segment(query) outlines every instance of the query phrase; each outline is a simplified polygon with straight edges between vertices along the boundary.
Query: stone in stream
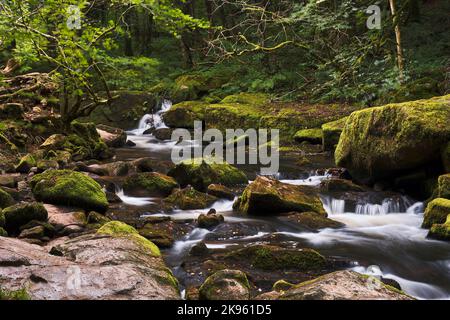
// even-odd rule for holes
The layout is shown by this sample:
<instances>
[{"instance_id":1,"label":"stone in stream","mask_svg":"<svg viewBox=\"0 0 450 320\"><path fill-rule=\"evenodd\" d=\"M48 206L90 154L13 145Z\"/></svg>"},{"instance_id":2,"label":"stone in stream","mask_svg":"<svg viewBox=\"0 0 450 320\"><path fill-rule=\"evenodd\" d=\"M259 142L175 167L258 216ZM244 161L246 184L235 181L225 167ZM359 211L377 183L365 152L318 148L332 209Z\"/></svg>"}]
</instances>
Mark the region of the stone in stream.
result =
<instances>
[{"instance_id":1,"label":"stone in stream","mask_svg":"<svg viewBox=\"0 0 450 320\"><path fill-rule=\"evenodd\" d=\"M48 213L43 204L35 202L31 203L22 202L6 208L1 211L0 216L4 216L4 228L10 233L15 233L19 231L20 227L28 223L33 220L43 221L47 221ZM2 220L0 217L0 221ZM1 227L1 221L0 224Z\"/></svg>"},{"instance_id":2,"label":"stone in stream","mask_svg":"<svg viewBox=\"0 0 450 320\"><path fill-rule=\"evenodd\" d=\"M199 290L199 296L200 300L248 300L250 297L250 285L248 280L246 274L238 270L221 270L208 277Z\"/></svg>"},{"instance_id":3,"label":"stone in stream","mask_svg":"<svg viewBox=\"0 0 450 320\"><path fill-rule=\"evenodd\" d=\"M35 176L31 179L32 191L37 200L56 205L73 206L87 210L97 211L103 213L108 209L108 201L104 192L99 184L91 178L82 173L68 170L49 170Z\"/></svg>"},{"instance_id":4,"label":"stone in stream","mask_svg":"<svg viewBox=\"0 0 450 320\"><path fill-rule=\"evenodd\" d=\"M215 227L225 221L223 215L217 214L210 214L204 215L206 214L200 214L197 219L197 223L199 228L210 229Z\"/></svg>"},{"instance_id":5,"label":"stone in stream","mask_svg":"<svg viewBox=\"0 0 450 320\"><path fill-rule=\"evenodd\" d=\"M96 233L69 239L60 238L54 245L50 244L45 248L27 243L18 239L0 237L0 276L2 280L2 289L10 291L24 289L32 300L92 300L127 299L134 300L141 299L145 300L158 299L181 299L177 281L162 259L156 246L149 241L139 236L136 230L131 227L119 222L110 222Z\"/></svg>"},{"instance_id":6,"label":"stone in stream","mask_svg":"<svg viewBox=\"0 0 450 320\"><path fill-rule=\"evenodd\" d=\"M321 144L322 142L322 129L318 128L313 128L315 129L303 129L298 131L294 136L295 141L300 143L305 141L310 143L313 144Z\"/></svg>"},{"instance_id":7,"label":"stone in stream","mask_svg":"<svg viewBox=\"0 0 450 320\"><path fill-rule=\"evenodd\" d=\"M245 189L242 195L236 201L232 207L243 213L253 215L274 215L293 211L304 212L311 211L322 215L327 216L317 192L314 188L307 186L299 186L283 183L277 180L265 177L259 176Z\"/></svg>"},{"instance_id":8,"label":"stone in stream","mask_svg":"<svg viewBox=\"0 0 450 320\"><path fill-rule=\"evenodd\" d=\"M446 222L447 217L450 213L450 199L438 198L430 202L427 206L424 215L424 219L422 224L422 228L431 228L435 224L442 224Z\"/></svg>"},{"instance_id":9,"label":"stone in stream","mask_svg":"<svg viewBox=\"0 0 450 320\"><path fill-rule=\"evenodd\" d=\"M233 200L235 197L235 193L225 186L218 184L210 184L207 189L207 193L218 198L225 198L223 199Z\"/></svg>"},{"instance_id":10,"label":"stone in stream","mask_svg":"<svg viewBox=\"0 0 450 320\"><path fill-rule=\"evenodd\" d=\"M195 190L192 186L188 186L183 189L175 189L170 196L164 199L164 202L168 204L176 207L183 210L187 210L204 209L210 206L217 201L216 197Z\"/></svg>"},{"instance_id":11,"label":"stone in stream","mask_svg":"<svg viewBox=\"0 0 450 320\"><path fill-rule=\"evenodd\" d=\"M355 179L365 182L370 182L394 176L407 170L413 170L418 167L429 165L436 161L442 162L441 156L443 147L450 141L450 126L448 125L450 117L450 95L423 100L419 100L366 109L352 113L347 120L335 153L335 159L338 166L347 168Z\"/></svg>"},{"instance_id":12,"label":"stone in stream","mask_svg":"<svg viewBox=\"0 0 450 320\"><path fill-rule=\"evenodd\" d=\"M405 294L399 290L385 284L373 277L368 277L355 272L347 271L339 271L324 275L313 280L294 285L290 288L284 291L274 291L266 293L255 298L258 300L413 300L413 298Z\"/></svg>"},{"instance_id":13,"label":"stone in stream","mask_svg":"<svg viewBox=\"0 0 450 320\"><path fill-rule=\"evenodd\" d=\"M288 222L306 230L315 231L326 228L340 228L344 226L344 224L340 222L333 220L318 214L314 212L304 212L302 213L292 212L278 218L282 221Z\"/></svg>"},{"instance_id":14,"label":"stone in stream","mask_svg":"<svg viewBox=\"0 0 450 320\"><path fill-rule=\"evenodd\" d=\"M450 241L450 214L448 214L445 223L439 224L433 224L427 236L429 238L440 240Z\"/></svg>"},{"instance_id":15,"label":"stone in stream","mask_svg":"<svg viewBox=\"0 0 450 320\"><path fill-rule=\"evenodd\" d=\"M172 135L173 129L167 128L159 128L154 130L153 134L155 137L156 138L160 140L170 140Z\"/></svg>"},{"instance_id":16,"label":"stone in stream","mask_svg":"<svg viewBox=\"0 0 450 320\"><path fill-rule=\"evenodd\" d=\"M108 147L119 148L125 146L127 139L127 135L125 131L119 128L115 128L107 125L100 124L96 126L98 134L99 134L101 139Z\"/></svg>"},{"instance_id":17,"label":"stone in stream","mask_svg":"<svg viewBox=\"0 0 450 320\"><path fill-rule=\"evenodd\" d=\"M48 213L48 221L55 229L57 233L61 234L65 231L66 235L69 230L74 230L67 227L76 226L84 228L86 226L87 220L84 211L75 208L69 207L59 206L48 204L44 204L45 207Z\"/></svg>"},{"instance_id":18,"label":"stone in stream","mask_svg":"<svg viewBox=\"0 0 450 320\"><path fill-rule=\"evenodd\" d=\"M160 224L154 224L148 223L142 228L138 230L140 235L156 244L160 248L169 248L173 245L175 240L171 233L169 228L166 229L162 228ZM166 227L168 227L167 225L166 223Z\"/></svg>"},{"instance_id":19,"label":"stone in stream","mask_svg":"<svg viewBox=\"0 0 450 320\"><path fill-rule=\"evenodd\" d=\"M136 196L166 196L170 194L178 185L176 181L171 177L160 173L154 172L146 172L144 173L137 173L127 177L124 183L123 187L124 191L127 195Z\"/></svg>"},{"instance_id":20,"label":"stone in stream","mask_svg":"<svg viewBox=\"0 0 450 320\"><path fill-rule=\"evenodd\" d=\"M244 173L238 169L225 162L220 162L208 161L202 158L198 158L190 161L185 161L178 164L168 172L168 175L174 177L181 186L182 187L189 185L193 186L196 189L203 192L207 190L208 186L212 184L221 184L228 187L233 186L248 184L248 179Z\"/></svg>"},{"instance_id":21,"label":"stone in stream","mask_svg":"<svg viewBox=\"0 0 450 320\"><path fill-rule=\"evenodd\" d=\"M362 192L367 191L367 189L356 184L349 180L342 179L336 178L330 178L332 179L327 179L322 181L320 184L320 188L322 192L349 192L347 191L356 192Z\"/></svg>"}]
</instances>

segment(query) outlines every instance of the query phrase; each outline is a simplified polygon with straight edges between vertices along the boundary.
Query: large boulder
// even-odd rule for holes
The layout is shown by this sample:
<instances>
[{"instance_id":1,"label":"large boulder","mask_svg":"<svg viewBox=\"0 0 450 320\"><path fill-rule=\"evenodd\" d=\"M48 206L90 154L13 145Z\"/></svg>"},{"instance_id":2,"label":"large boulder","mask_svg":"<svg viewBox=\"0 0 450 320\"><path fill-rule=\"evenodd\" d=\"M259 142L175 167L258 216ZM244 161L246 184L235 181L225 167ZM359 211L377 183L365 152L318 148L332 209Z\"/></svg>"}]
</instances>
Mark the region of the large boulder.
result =
<instances>
[{"instance_id":1,"label":"large boulder","mask_svg":"<svg viewBox=\"0 0 450 320\"><path fill-rule=\"evenodd\" d=\"M73 206L79 208L101 212L105 212L108 208L108 202L105 193L100 185L90 177L82 173L68 170L50 170L32 177L31 183L32 191L37 200L47 203L68 206Z\"/></svg>"},{"instance_id":2,"label":"large boulder","mask_svg":"<svg viewBox=\"0 0 450 320\"><path fill-rule=\"evenodd\" d=\"M442 224L446 222L447 217L450 213L450 200L442 198L436 198L428 204L424 214L424 218L422 226L424 228L431 228L435 224Z\"/></svg>"},{"instance_id":3,"label":"large boulder","mask_svg":"<svg viewBox=\"0 0 450 320\"><path fill-rule=\"evenodd\" d=\"M127 139L127 135L125 131L119 128L116 128L101 124L96 126L98 134L99 134L101 139L108 147L119 148L125 146Z\"/></svg>"},{"instance_id":4,"label":"large boulder","mask_svg":"<svg viewBox=\"0 0 450 320\"><path fill-rule=\"evenodd\" d=\"M176 181L171 177L160 173L154 172L145 172L131 175L125 181L123 187L125 193L129 195L136 196L166 196L170 194L178 185Z\"/></svg>"},{"instance_id":5,"label":"large boulder","mask_svg":"<svg viewBox=\"0 0 450 320\"><path fill-rule=\"evenodd\" d=\"M208 207L212 205L217 199L217 198L208 194L200 192L196 190L193 187L189 186L183 189L178 189L174 190L170 196L164 199L165 202L178 208L184 210L188 210L203 209Z\"/></svg>"},{"instance_id":6,"label":"large boulder","mask_svg":"<svg viewBox=\"0 0 450 320\"><path fill-rule=\"evenodd\" d=\"M366 109L352 113L347 120L335 153L335 158L337 165L348 168L352 176L362 181L371 181L393 176L403 171L417 168L433 161L441 161L441 149L450 139L450 126L448 125L450 117L450 95L421 100Z\"/></svg>"},{"instance_id":7,"label":"large boulder","mask_svg":"<svg viewBox=\"0 0 450 320\"><path fill-rule=\"evenodd\" d=\"M168 175L174 177L181 186L182 187L189 185L200 191L206 191L210 184L221 184L225 186L234 186L248 183L248 179L244 173L238 169L225 162L220 162L208 161L204 159L194 159L191 161L185 161L178 164L168 172Z\"/></svg>"},{"instance_id":8,"label":"large boulder","mask_svg":"<svg viewBox=\"0 0 450 320\"><path fill-rule=\"evenodd\" d=\"M238 270L232 270L224 269L226 270L221 270L208 277L199 290L199 298L203 300L248 300L250 297L250 285L248 280L246 274Z\"/></svg>"},{"instance_id":9,"label":"large boulder","mask_svg":"<svg viewBox=\"0 0 450 320\"><path fill-rule=\"evenodd\" d=\"M159 254L155 254L153 246L149 246L150 241L139 237L131 227L115 227L72 239L60 239L54 246L41 247L27 243L17 239L0 237L0 277L2 281L2 290L12 291L22 289L26 290L29 297L34 300L135 300L180 299L177 281L167 267Z\"/></svg>"},{"instance_id":10,"label":"large boulder","mask_svg":"<svg viewBox=\"0 0 450 320\"><path fill-rule=\"evenodd\" d=\"M396 289L383 283L374 277L369 277L348 270L330 273L310 281L304 282L293 286L286 291L267 293L257 297L260 299L295 300L412 300L411 297Z\"/></svg>"},{"instance_id":11,"label":"large boulder","mask_svg":"<svg viewBox=\"0 0 450 320\"><path fill-rule=\"evenodd\" d=\"M308 186L299 186L283 183L277 180L260 176L245 189L241 197L238 198L234 204L234 208L243 213L253 215L271 215L283 213L287 213L292 211L303 212L311 211L326 216L322 203L315 189Z\"/></svg>"},{"instance_id":12,"label":"large boulder","mask_svg":"<svg viewBox=\"0 0 450 320\"><path fill-rule=\"evenodd\" d=\"M42 221L46 221L48 216L47 212L44 206L40 203L30 203L22 202L6 208L1 213L4 217L5 224L5 228L10 234L10 232L14 233L18 231L20 227L28 223L33 220Z\"/></svg>"}]
</instances>

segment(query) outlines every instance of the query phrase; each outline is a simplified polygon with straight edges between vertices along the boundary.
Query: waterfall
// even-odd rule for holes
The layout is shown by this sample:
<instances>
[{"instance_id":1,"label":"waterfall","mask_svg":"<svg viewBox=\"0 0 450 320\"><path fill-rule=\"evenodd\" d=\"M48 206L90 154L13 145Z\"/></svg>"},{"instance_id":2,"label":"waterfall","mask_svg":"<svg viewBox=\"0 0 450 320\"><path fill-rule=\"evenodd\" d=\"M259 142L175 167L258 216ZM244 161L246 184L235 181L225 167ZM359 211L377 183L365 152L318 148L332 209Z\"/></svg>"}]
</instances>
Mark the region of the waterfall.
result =
<instances>
[{"instance_id":1,"label":"waterfall","mask_svg":"<svg viewBox=\"0 0 450 320\"><path fill-rule=\"evenodd\" d=\"M161 105L161 106L160 110L153 114L146 114L140 119L139 124L137 129L131 131L137 135L141 135L148 129L152 128L156 129L163 128L167 128L162 118L162 115L170 109L173 103L169 100L164 100Z\"/></svg>"}]
</instances>

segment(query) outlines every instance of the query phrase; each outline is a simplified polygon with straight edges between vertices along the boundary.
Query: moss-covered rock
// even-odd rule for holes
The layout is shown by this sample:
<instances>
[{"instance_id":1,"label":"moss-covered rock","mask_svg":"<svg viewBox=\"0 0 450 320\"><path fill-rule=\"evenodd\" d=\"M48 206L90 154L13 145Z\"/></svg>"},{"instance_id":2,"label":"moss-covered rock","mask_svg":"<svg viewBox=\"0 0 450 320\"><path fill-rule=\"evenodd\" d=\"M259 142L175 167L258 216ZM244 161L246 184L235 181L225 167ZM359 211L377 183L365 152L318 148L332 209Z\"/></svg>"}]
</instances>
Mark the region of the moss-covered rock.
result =
<instances>
[{"instance_id":1,"label":"moss-covered rock","mask_svg":"<svg viewBox=\"0 0 450 320\"><path fill-rule=\"evenodd\" d=\"M265 270L286 270L311 271L318 271L325 267L327 263L326 258L313 249L288 249L270 245L261 245L257 244L234 251L226 255L226 259L243 260L249 261L254 268Z\"/></svg>"},{"instance_id":2,"label":"moss-covered rock","mask_svg":"<svg viewBox=\"0 0 450 320\"><path fill-rule=\"evenodd\" d=\"M450 214L449 214L446 219L445 223L439 224L433 224L428 234L428 237L431 238L435 239L440 240L450 241Z\"/></svg>"},{"instance_id":3,"label":"moss-covered rock","mask_svg":"<svg viewBox=\"0 0 450 320\"><path fill-rule=\"evenodd\" d=\"M234 186L248 183L248 179L244 173L238 169L225 162L216 162L212 160L204 159L198 158L200 159L195 159L178 164L168 172L168 175L174 177L181 186L182 187L189 185L200 191L206 191L208 186L211 184L221 184L225 186Z\"/></svg>"},{"instance_id":4,"label":"moss-covered rock","mask_svg":"<svg viewBox=\"0 0 450 320\"><path fill-rule=\"evenodd\" d=\"M91 178L79 172L67 170L49 170L33 177L31 181L32 191L37 200L47 203L71 206L101 212L105 212L108 208L108 202L105 193L99 184Z\"/></svg>"},{"instance_id":5,"label":"moss-covered rock","mask_svg":"<svg viewBox=\"0 0 450 320\"><path fill-rule=\"evenodd\" d=\"M441 159L441 149L450 139L450 127L447 122L450 117L450 95L421 100L366 109L352 113L346 123L338 144L335 154L335 158L337 165L348 168L352 176L360 180L375 180L390 177L402 171L416 168L417 167Z\"/></svg>"},{"instance_id":6,"label":"moss-covered rock","mask_svg":"<svg viewBox=\"0 0 450 320\"><path fill-rule=\"evenodd\" d=\"M50 150L56 150L61 149L66 141L66 136L62 134L54 134L49 137L42 143L40 147L41 149Z\"/></svg>"},{"instance_id":7,"label":"moss-covered rock","mask_svg":"<svg viewBox=\"0 0 450 320\"><path fill-rule=\"evenodd\" d=\"M366 191L366 189L356 184L349 180L342 179L336 178L333 178L324 180L320 183L320 187L321 191L328 192L362 192Z\"/></svg>"},{"instance_id":8,"label":"moss-covered rock","mask_svg":"<svg viewBox=\"0 0 450 320\"><path fill-rule=\"evenodd\" d=\"M16 166L15 169L17 172L23 173L27 173L29 172L31 168L36 167L37 163L37 162L35 158L32 154L27 154L21 158L19 162Z\"/></svg>"},{"instance_id":9,"label":"moss-covered rock","mask_svg":"<svg viewBox=\"0 0 450 320\"><path fill-rule=\"evenodd\" d=\"M193 187L189 186L183 189L178 189L174 190L170 196L164 199L165 202L171 205L175 206L180 209L185 210L203 209L208 207L212 205L217 199L216 197L200 192L196 190Z\"/></svg>"},{"instance_id":10,"label":"moss-covered rock","mask_svg":"<svg viewBox=\"0 0 450 320\"><path fill-rule=\"evenodd\" d=\"M224 218L222 215L218 214L200 214L197 219L198 227L200 228L209 229L213 228L223 222L224 222Z\"/></svg>"},{"instance_id":11,"label":"moss-covered rock","mask_svg":"<svg viewBox=\"0 0 450 320\"><path fill-rule=\"evenodd\" d=\"M94 123L82 123L74 120L71 124L71 134L68 135L64 144L64 149L71 151L73 160L76 161L91 159L106 159L111 158L112 154L105 142L103 142L98 132Z\"/></svg>"},{"instance_id":12,"label":"moss-covered rock","mask_svg":"<svg viewBox=\"0 0 450 320\"><path fill-rule=\"evenodd\" d=\"M20 228L20 227L28 223L33 220L42 221L46 221L48 217L47 211L41 202L28 203L22 202L6 208L2 211L5 221L5 229L9 232L16 233Z\"/></svg>"},{"instance_id":13,"label":"moss-covered rock","mask_svg":"<svg viewBox=\"0 0 450 320\"><path fill-rule=\"evenodd\" d=\"M171 248L175 241L173 235L166 232L157 228L153 225L153 224L149 223L142 228L138 230L139 234L145 238L149 240L155 244L160 248Z\"/></svg>"},{"instance_id":14,"label":"moss-covered rock","mask_svg":"<svg viewBox=\"0 0 450 320\"><path fill-rule=\"evenodd\" d=\"M322 142L322 129L318 128L313 128L315 129L304 129L297 131L297 132L294 136L295 141L299 142L300 143L305 141L310 143L313 144L321 144Z\"/></svg>"},{"instance_id":15,"label":"moss-covered rock","mask_svg":"<svg viewBox=\"0 0 450 320\"><path fill-rule=\"evenodd\" d=\"M0 237L6 237L8 236L8 232L4 229L1 227L0 228ZM0 214L1 216L1 212Z\"/></svg>"},{"instance_id":16,"label":"moss-covered rock","mask_svg":"<svg viewBox=\"0 0 450 320\"><path fill-rule=\"evenodd\" d=\"M109 235L115 237L122 237L130 239L142 246L146 249L153 255L159 257L161 254L159 248L153 243L147 239L141 236L135 228L122 222L116 221L111 221L102 226L98 231L97 229L97 234L102 235L102 234Z\"/></svg>"},{"instance_id":17,"label":"moss-covered rock","mask_svg":"<svg viewBox=\"0 0 450 320\"><path fill-rule=\"evenodd\" d=\"M130 195L137 196L166 196L170 194L178 185L174 178L165 175L160 173L154 172L145 172L131 175L125 181L123 187L125 193Z\"/></svg>"},{"instance_id":18,"label":"moss-covered rock","mask_svg":"<svg viewBox=\"0 0 450 320\"><path fill-rule=\"evenodd\" d=\"M232 200L235 198L235 193L225 186L218 184L210 184L207 189L207 193L218 198L223 198L227 199Z\"/></svg>"},{"instance_id":19,"label":"moss-covered rock","mask_svg":"<svg viewBox=\"0 0 450 320\"><path fill-rule=\"evenodd\" d=\"M442 224L446 222L447 217L450 213L450 200L442 198L437 198L432 201L428 204L424 214L424 218L422 226L424 228L431 228L435 224Z\"/></svg>"},{"instance_id":20,"label":"moss-covered rock","mask_svg":"<svg viewBox=\"0 0 450 320\"><path fill-rule=\"evenodd\" d=\"M250 297L250 285L248 280L246 274L238 270L227 270L221 270L208 277L199 289L199 298L202 300L248 300Z\"/></svg>"},{"instance_id":21,"label":"moss-covered rock","mask_svg":"<svg viewBox=\"0 0 450 320\"><path fill-rule=\"evenodd\" d=\"M108 147L119 148L125 146L127 139L127 135L125 131L119 128L117 128L101 124L100 124L96 126L97 130L98 133L101 139Z\"/></svg>"},{"instance_id":22,"label":"moss-covered rock","mask_svg":"<svg viewBox=\"0 0 450 320\"><path fill-rule=\"evenodd\" d=\"M334 151L338 143L348 117L344 117L344 118L334 121L326 123L322 125L322 130L323 136L322 143L324 151Z\"/></svg>"},{"instance_id":23,"label":"moss-covered rock","mask_svg":"<svg viewBox=\"0 0 450 320\"><path fill-rule=\"evenodd\" d=\"M296 186L280 182L277 180L260 176L245 189L241 197L236 200L233 207L242 213L254 215L271 215L290 212L292 211L303 212L311 211L326 216L322 203L315 189L307 186Z\"/></svg>"},{"instance_id":24,"label":"moss-covered rock","mask_svg":"<svg viewBox=\"0 0 450 320\"><path fill-rule=\"evenodd\" d=\"M14 201L14 200L10 194L5 191L1 188L0 189L0 209L13 205ZM1 222L0 225L1 227Z\"/></svg>"},{"instance_id":25,"label":"moss-covered rock","mask_svg":"<svg viewBox=\"0 0 450 320\"><path fill-rule=\"evenodd\" d=\"M1 288L0 289L0 300L31 300L31 298L25 288L17 290L9 291L11 290L5 290Z\"/></svg>"},{"instance_id":26,"label":"moss-covered rock","mask_svg":"<svg viewBox=\"0 0 450 320\"><path fill-rule=\"evenodd\" d=\"M441 198L450 199L450 173L448 174L447 174L439 176L438 181L438 183L435 196L438 198Z\"/></svg>"},{"instance_id":27,"label":"moss-covered rock","mask_svg":"<svg viewBox=\"0 0 450 320\"><path fill-rule=\"evenodd\" d=\"M272 289L274 291L286 291L293 287L295 285L284 280L279 280L273 284Z\"/></svg>"},{"instance_id":28,"label":"moss-covered rock","mask_svg":"<svg viewBox=\"0 0 450 320\"><path fill-rule=\"evenodd\" d=\"M5 217L3 211L0 210L0 227L4 227L5 223Z\"/></svg>"},{"instance_id":29,"label":"moss-covered rock","mask_svg":"<svg viewBox=\"0 0 450 320\"><path fill-rule=\"evenodd\" d=\"M328 218L314 212L309 212L297 213L293 212L285 216L280 217L280 220L288 222L293 224L303 229L314 231L321 229L328 228L339 228L344 226L344 224L334 220Z\"/></svg>"}]
</instances>

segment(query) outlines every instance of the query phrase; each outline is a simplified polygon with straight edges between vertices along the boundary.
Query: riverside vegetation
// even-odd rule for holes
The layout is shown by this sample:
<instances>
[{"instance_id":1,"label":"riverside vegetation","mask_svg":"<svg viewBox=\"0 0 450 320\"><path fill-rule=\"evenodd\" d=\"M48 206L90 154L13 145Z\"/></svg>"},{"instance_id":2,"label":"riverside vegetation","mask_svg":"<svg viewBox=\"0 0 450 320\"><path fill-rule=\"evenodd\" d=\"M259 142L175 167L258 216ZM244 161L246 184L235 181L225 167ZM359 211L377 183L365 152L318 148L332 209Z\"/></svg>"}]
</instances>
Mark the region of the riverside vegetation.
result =
<instances>
[{"instance_id":1,"label":"riverside vegetation","mask_svg":"<svg viewBox=\"0 0 450 320\"><path fill-rule=\"evenodd\" d=\"M42 7L29 0L0 2L0 190L0 300L33 299L140 299L241 300L440 299L450 298L450 74L448 1L381 1L382 29L366 29L366 10L372 1L199 1L144 1L66 2L79 8L77 17L59 1L48 1ZM280 173L261 177L259 165L231 164L198 158L176 164L171 162L171 150L181 143L206 147L206 141L171 141L173 131L180 128L192 130L196 120L206 129L279 129ZM252 151L245 134L225 143L243 146L247 153ZM392 5L399 10L394 16L389 11ZM394 36L401 32L402 43Z\"/></svg>"}]
</instances>

